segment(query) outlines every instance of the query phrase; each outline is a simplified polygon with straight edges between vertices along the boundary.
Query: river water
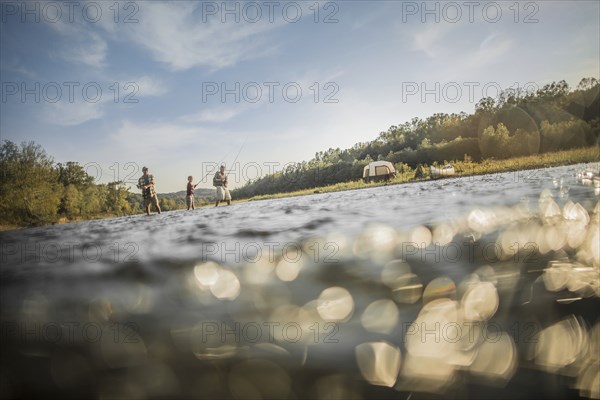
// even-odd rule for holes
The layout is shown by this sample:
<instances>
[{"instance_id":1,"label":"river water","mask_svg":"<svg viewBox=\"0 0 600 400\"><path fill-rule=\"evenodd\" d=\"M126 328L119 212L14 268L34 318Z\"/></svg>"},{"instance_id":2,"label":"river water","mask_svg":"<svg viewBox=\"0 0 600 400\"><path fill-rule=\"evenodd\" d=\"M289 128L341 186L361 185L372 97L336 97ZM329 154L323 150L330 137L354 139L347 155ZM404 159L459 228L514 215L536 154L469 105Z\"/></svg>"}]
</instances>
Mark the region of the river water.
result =
<instances>
[{"instance_id":1,"label":"river water","mask_svg":"<svg viewBox=\"0 0 600 400\"><path fill-rule=\"evenodd\" d=\"M577 180L576 173L584 169L598 171L600 163L423 182L204 208L50 226L1 233L1 334L0 395L4 398L44 397L157 398L555 398L600 397L600 368L598 190Z\"/></svg>"}]
</instances>

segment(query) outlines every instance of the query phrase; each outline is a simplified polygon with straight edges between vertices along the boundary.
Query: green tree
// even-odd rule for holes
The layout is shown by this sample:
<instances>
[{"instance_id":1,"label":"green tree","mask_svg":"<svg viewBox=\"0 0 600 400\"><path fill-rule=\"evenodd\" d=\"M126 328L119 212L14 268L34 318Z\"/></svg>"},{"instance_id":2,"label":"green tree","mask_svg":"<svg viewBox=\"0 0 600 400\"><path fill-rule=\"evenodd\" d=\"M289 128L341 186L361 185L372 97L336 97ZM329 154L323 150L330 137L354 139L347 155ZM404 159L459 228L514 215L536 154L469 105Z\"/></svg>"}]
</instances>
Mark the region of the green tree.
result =
<instances>
[{"instance_id":1,"label":"green tree","mask_svg":"<svg viewBox=\"0 0 600 400\"><path fill-rule=\"evenodd\" d=\"M19 146L9 141L4 141L0 149L0 167L2 171L2 178L0 184L0 195L3 199L0 203L0 217L3 222L21 224L41 224L55 221L57 217L57 212L62 192L57 180L57 174L53 166L53 161L45 152L42 147L32 142L24 142Z\"/></svg>"},{"instance_id":2,"label":"green tree","mask_svg":"<svg viewBox=\"0 0 600 400\"><path fill-rule=\"evenodd\" d=\"M572 148L580 147L584 146L593 140L593 130L587 122L581 120L571 119L566 121L562 121L557 123L551 123L546 120L542 121L541 126L541 144L543 152L562 150Z\"/></svg>"},{"instance_id":3,"label":"green tree","mask_svg":"<svg viewBox=\"0 0 600 400\"><path fill-rule=\"evenodd\" d=\"M508 158L510 155L510 143L509 132L503 123L499 123L495 130L493 126L488 126L482 133L480 140L480 147L483 158L499 158L497 159Z\"/></svg>"},{"instance_id":4,"label":"green tree","mask_svg":"<svg viewBox=\"0 0 600 400\"><path fill-rule=\"evenodd\" d=\"M65 214L70 218L81 215L81 208L83 197L81 192L80 192L75 184L70 184L64 187L63 196L62 200L61 211Z\"/></svg>"},{"instance_id":5,"label":"green tree","mask_svg":"<svg viewBox=\"0 0 600 400\"><path fill-rule=\"evenodd\" d=\"M525 156L539 153L540 139L539 134L535 133L531 133L524 129L518 128L515 133L515 135L510 138L509 146L510 154L513 157Z\"/></svg>"},{"instance_id":6,"label":"green tree","mask_svg":"<svg viewBox=\"0 0 600 400\"><path fill-rule=\"evenodd\" d=\"M57 164L58 178L59 182L66 186L71 184L75 185L79 187L86 186L93 184L94 178L87 174L83 167L76 162L69 161L64 164L60 163Z\"/></svg>"},{"instance_id":7,"label":"green tree","mask_svg":"<svg viewBox=\"0 0 600 400\"><path fill-rule=\"evenodd\" d=\"M169 211L176 210L177 208L175 200L171 198L165 197L161 197L159 201L159 204L161 208L161 210L165 211Z\"/></svg>"},{"instance_id":8,"label":"green tree","mask_svg":"<svg viewBox=\"0 0 600 400\"><path fill-rule=\"evenodd\" d=\"M110 213L114 213L118 215L126 215L131 213L132 211L131 205L128 201L129 192L127 188L122 181L117 181L113 182L110 182L106 185L107 189L107 193L105 205L105 210Z\"/></svg>"},{"instance_id":9,"label":"green tree","mask_svg":"<svg viewBox=\"0 0 600 400\"><path fill-rule=\"evenodd\" d=\"M94 215L100 214L107 211L103 209L108 194L106 185L91 185L83 188L81 192L81 196L80 211L81 215L88 217Z\"/></svg>"}]
</instances>

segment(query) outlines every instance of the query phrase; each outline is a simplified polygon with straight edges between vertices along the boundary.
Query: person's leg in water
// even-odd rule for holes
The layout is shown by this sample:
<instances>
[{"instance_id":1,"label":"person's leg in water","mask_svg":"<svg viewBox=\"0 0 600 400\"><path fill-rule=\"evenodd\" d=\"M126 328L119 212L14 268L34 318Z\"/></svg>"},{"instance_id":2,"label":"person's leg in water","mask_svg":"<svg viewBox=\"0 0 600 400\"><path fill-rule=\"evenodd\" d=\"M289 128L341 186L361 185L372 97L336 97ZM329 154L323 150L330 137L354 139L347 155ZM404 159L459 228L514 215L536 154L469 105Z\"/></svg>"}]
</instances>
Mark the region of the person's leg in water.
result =
<instances>
[{"instance_id":1,"label":"person's leg in water","mask_svg":"<svg viewBox=\"0 0 600 400\"><path fill-rule=\"evenodd\" d=\"M158 214L161 214L161 208L160 208L157 196L154 196L152 199L152 201L154 205L157 210Z\"/></svg>"},{"instance_id":2,"label":"person's leg in water","mask_svg":"<svg viewBox=\"0 0 600 400\"><path fill-rule=\"evenodd\" d=\"M231 196L229 191L228 188L224 188L224 196L227 203L227 205L231 205Z\"/></svg>"}]
</instances>

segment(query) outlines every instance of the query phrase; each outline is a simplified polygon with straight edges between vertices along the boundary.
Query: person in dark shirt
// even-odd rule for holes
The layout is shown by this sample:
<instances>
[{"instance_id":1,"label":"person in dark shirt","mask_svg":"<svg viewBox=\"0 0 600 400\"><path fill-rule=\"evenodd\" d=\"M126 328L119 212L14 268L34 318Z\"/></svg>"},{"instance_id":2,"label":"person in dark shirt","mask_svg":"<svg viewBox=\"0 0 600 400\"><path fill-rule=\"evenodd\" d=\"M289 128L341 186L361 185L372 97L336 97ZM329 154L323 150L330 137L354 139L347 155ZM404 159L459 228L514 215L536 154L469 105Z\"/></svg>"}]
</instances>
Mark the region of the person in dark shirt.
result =
<instances>
[{"instance_id":1,"label":"person in dark shirt","mask_svg":"<svg viewBox=\"0 0 600 400\"><path fill-rule=\"evenodd\" d=\"M188 176L187 190L186 201L187 206L187 210L190 210L190 207L193 211L195 209L194 192L195 187L196 188L197 184L193 186L193 176Z\"/></svg>"}]
</instances>

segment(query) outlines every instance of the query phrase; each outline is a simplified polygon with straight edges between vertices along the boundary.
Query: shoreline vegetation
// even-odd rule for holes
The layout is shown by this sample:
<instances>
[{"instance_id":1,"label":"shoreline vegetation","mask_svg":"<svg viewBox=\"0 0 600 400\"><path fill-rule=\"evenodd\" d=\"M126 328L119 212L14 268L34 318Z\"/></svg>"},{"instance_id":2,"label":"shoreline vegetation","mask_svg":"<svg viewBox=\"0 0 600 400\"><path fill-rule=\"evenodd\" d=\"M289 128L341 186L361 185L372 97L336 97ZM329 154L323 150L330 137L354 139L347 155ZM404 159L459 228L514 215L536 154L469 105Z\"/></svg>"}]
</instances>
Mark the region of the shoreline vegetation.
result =
<instances>
[{"instance_id":1,"label":"shoreline vegetation","mask_svg":"<svg viewBox=\"0 0 600 400\"><path fill-rule=\"evenodd\" d=\"M394 178L388 181L373 181L366 184L362 179L357 180L290 192L260 195L245 199L234 200L234 204L236 203L285 198L343 191L365 189L386 186L467 177L488 174L523 171L578 164L595 163L600 162L600 149L596 147L588 147L529 156L525 156L502 160L486 159L480 162L464 161L456 161L451 163L458 172L453 176L434 179L428 176L418 178L414 177L416 169L411 169L399 174ZM60 224L112 218L123 216L123 214L112 214L108 213L72 218L62 217L51 224ZM38 225L25 226L14 224L7 224L1 223L0 231L20 229ZM195 208L210 208L214 207L212 200L203 199L201 204ZM142 215L144 210L140 209L127 215ZM185 206L171 210L185 210ZM165 196L159 193L159 197Z\"/></svg>"},{"instance_id":2,"label":"shoreline vegetation","mask_svg":"<svg viewBox=\"0 0 600 400\"><path fill-rule=\"evenodd\" d=\"M456 114L436 113L425 119L415 118L402 124L392 126L372 141L358 143L347 149L337 148L319 152L311 160L289 165L284 170L263 176L231 191L234 202L279 198L412 182L423 180L421 172L427 177L430 166L453 165L458 177L600 161L600 82L595 78L583 78L574 90L565 81L553 82L533 92L511 89L503 90L496 99L489 97L479 100L472 115L463 112ZM33 142L24 142L19 145L5 140L0 143L0 198L0 230L139 214L143 212L141 193L130 191L131 182L116 181L98 185L78 162L55 163L40 145ZM364 183L361 179L364 166L375 160L385 160L393 163L398 175L389 182ZM162 211L185 209L185 192L158 194ZM212 189L198 189L197 203L199 207L212 204Z\"/></svg>"},{"instance_id":3,"label":"shoreline vegetation","mask_svg":"<svg viewBox=\"0 0 600 400\"><path fill-rule=\"evenodd\" d=\"M463 161L450 162L456 168L456 175L435 179L428 176L421 178L414 178L416 170L400 173L389 181L374 181L366 183L362 180L357 180L290 192L261 195L237 201L254 201L301 196L305 195L371 188L384 186L449 179L498 173L524 171L545 168L579 164L600 162L600 149L596 147L589 147L530 156L526 156L503 160L486 159L481 162Z\"/></svg>"}]
</instances>

